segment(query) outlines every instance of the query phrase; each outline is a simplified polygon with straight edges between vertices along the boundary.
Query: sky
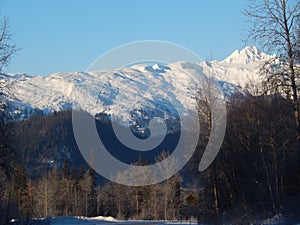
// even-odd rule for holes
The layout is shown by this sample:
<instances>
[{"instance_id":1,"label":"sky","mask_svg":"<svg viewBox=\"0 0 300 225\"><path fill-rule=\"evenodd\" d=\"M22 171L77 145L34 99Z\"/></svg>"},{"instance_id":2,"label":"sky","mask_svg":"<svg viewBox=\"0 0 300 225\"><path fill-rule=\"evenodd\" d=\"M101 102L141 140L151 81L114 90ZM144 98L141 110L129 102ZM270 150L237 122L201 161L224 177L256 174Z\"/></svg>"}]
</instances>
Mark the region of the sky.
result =
<instances>
[{"instance_id":1,"label":"sky","mask_svg":"<svg viewBox=\"0 0 300 225\"><path fill-rule=\"evenodd\" d=\"M26 73L34 75L44 75L56 72L84 71L97 58L113 48L131 42L146 40L159 40L172 42L187 48L195 53L204 60L212 59L223 60L235 50L245 47L243 40L246 34L246 18L242 12L248 4L248 0L233 0L229 1L219 0L119 0L10 0L0 0L0 17L9 17L12 38L19 50L5 71L9 73Z\"/></svg>"}]
</instances>

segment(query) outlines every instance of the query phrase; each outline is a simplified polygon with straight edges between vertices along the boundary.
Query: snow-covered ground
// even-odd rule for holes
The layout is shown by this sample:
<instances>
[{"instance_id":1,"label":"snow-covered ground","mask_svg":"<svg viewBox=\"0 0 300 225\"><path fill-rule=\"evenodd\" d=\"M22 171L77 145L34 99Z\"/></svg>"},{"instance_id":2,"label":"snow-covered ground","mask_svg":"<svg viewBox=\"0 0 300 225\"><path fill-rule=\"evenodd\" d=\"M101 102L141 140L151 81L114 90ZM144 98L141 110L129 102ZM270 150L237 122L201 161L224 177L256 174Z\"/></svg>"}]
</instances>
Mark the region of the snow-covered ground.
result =
<instances>
[{"instance_id":1,"label":"snow-covered ground","mask_svg":"<svg viewBox=\"0 0 300 225\"><path fill-rule=\"evenodd\" d=\"M118 220L112 217L106 217L102 216L94 217L74 217L70 216L68 217L58 217L54 218L36 219L32 220L30 224L35 225L74 225L78 224L83 225L138 225L186 225L194 224L192 225L198 224L196 220L188 221L164 221L142 220ZM295 224L300 225L300 223L291 222L282 214L278 214L266 219L255 217L252 220L247 222L247 224L260 225L275 225L279 224L282 225ZM27 224L17 220L11 220L10 224L15 225L20 225ZM226 224L232 224L228 221L223 223Z\"/></svg>"},{"instance_id":2,"label":"snow-covered ground","mask_svg":"<svg viewBox=\"0 0 300 225\"><path fill-rule=\"evenodd\" d=\"M112 217L105 217L101 216L95 217L73 217L58 217L54 218L38 219L34 220L32 224L41 225L74 225L78 224L83 225L138 225L182 225L199 224L195 220L190 222L191 221L162 221L140 220L118 220ZM262 219L257 218L250 221L249 220L249 224L271 225L275 225L279 224L284 225L291 224L282 214L278 214L268 219ZM18 221L14 221L19 225ZM229 224L227 221L225 224ZM16 223L11 223L14 224Z\"/></svg>"},{"instance_id":3,"label":"snow-covered ground","mask_svg":"<svg viewBox=\"0 0 300 225\"><path fill-rule=\"evenodd\" d=\"M106 217L100 216L98 217L94 217L90 218L82 217L81 218L75 217L67 217L47 218L47 223L53 225L74 225L78 224L85 225L95 225L99 224L104 225L114 225L112 224L119 225L172 225L172 224L176 225L180 224L184 225L193 224L197 224L196 222L182 221L156 221L136 220L118 220L112 217Z\"/></svg>"}]
</instances>

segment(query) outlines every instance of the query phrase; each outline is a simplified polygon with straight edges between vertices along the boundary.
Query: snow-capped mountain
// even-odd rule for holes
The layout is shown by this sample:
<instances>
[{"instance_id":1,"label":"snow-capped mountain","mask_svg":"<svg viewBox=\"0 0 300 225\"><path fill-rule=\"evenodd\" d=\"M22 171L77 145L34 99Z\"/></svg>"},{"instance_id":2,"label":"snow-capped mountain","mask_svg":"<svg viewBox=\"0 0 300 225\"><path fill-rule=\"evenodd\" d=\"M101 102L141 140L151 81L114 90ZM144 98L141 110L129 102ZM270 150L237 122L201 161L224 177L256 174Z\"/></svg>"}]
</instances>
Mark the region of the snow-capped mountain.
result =
<instances>
[{"instance_id":1,"label":"snow-capped mountain","mask_svg":"<svg viewBox=\"0 0 300 225\"><path fill-rule=\"evenodd\" d=\"M259 63L265 60L267 60L271 58L272 56L260 51L254 46L247 46L247 47L241 50L242 51L236 50L231 54L231 55L221 62L221 63L230 64L241 64L243 65L248 64Z\"/></svg>"},{"instance_id":2,"label":"snow-capped mountain","mask_svg":"<svg viewBox=\"0 0 300 225\"><path fill-rule=\"evenodd\" d=\"M202 62L199 64L203 67L204 73L216 78L221 81L223 81L234 84L241 88L241 89L246 90L252 94L259 94L261 87L262 77L259 73L259 70L263 64L265 62L275 57L267 54L258 50L255 46L248 46L241 51L237 50L232 53L232 54L222 61L218 61Z\"/></svg>"},{"instance_id":3,"label":"snow-capped mountain","mask_svg":"<svg viewBox=\"0 0 300 225\"><path fill-rule=\"evenodd\" d=\"M112 115L117 114L123 118L130 116L130 112L145 107L146 104L148 108L168 108L167 103L176 101L176 106L188 111L195 106L195 96L205 81L203 79L204 76L213 77L217 79L225 95L227 96L236 91L240 91L245 88L251 89L261 82L258 72L259 65L272 57L260 51L255 47L247 47L240 51L234 51L229 57L222 61L199 62L199 64L195 64L186 62L178 62L167 65L134 65L128 68L124 68L113 70L108 70L81 72L55 73L45 76L32 76L25 74L0 75L0 80L10 86L9 92L6 93L7 98L15 109L14 113L22 115L27 114L32 114L34 110L40 110L47 113L60 110L71 109L73 103L77 103L85 110L94 115L98 113L104 113ZM195 83L196 78L199 82Z\"/></svg>"}]
</instances>

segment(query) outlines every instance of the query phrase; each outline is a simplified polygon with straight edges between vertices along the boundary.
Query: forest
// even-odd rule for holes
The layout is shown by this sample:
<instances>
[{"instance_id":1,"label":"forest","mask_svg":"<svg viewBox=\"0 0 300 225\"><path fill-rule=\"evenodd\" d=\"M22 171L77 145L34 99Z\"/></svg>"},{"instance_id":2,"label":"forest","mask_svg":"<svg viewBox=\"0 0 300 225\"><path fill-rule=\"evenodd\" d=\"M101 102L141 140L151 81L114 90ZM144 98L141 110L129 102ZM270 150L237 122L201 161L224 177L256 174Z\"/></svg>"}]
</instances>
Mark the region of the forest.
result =
<instances>
[{"instance_id":1,"label":"forest","mask_svg":"<svg viewBox=\"0 0 300 225\"><path fill-rule=\"evenodd\" d=\"M7 147L7 152L1 151L1 167L7 170L1 170L0 209L2 222L8 221L12 218L24 219L63 216L93 216L100 215L111 216L121 219L181 220L193 217L202 223L220 223L227 219L228 214L231 221L238 224L253 220L257 217L282 213L291 220L297 220L298 215L300 191L299 152L295 138L297 128L294 121L292 104L280 95L255 97L250 95L244 96L237 94L227 103L228 117L226 135L221 150L212 165L205 171L200 173L197 168L206 145L209 132L209 110L204 103L199 103L199 111L202 124L206 131L202 132L197 148L192 158L182 171L161 183L153 185L137 187L126 186L114 183L99 177L92 168L82 161L78 165L70 158L59 157L56 165L45 163L35 164L38 160L61 151L60 142L66 140L72 136L71 122L71 113L67 111L49 115L33 117L25 121L17 121L1 126L1 137L5 137L2 143L6 141L8 146L13 144L12 148ZM64 151L76 154L81 154L71 149L71 144L64 146ZM158 157L167 157L169 149L162 149ZM136 165L142 165L148 163L139 158ZM46 146L44 151L40 146Z\"/></svg>"}]
</instances>

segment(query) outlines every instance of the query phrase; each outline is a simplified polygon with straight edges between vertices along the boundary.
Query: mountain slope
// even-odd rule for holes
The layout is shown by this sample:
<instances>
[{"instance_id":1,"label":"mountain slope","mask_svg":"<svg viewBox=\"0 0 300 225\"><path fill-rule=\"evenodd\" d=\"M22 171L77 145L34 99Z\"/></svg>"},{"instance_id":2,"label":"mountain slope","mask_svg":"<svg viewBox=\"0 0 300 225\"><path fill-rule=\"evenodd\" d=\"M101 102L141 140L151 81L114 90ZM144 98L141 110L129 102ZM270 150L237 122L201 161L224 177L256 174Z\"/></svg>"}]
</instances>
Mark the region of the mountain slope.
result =
<instances>
[{"instance_id":1,"label":"mountain slope","mask_svg":"<svg viewBox=\"0 0 300 225\"><path fill-rule=\"evenodd\" d=\"M8 84L11 88L10 93L6 93L10 102L14 109L14 114L18 114L22 118L26 118L32 114L38 109L46 113L68 109L72 108L72 103L77 103L85 110L94 115L98 113L104 113L112 115L117 115L126 120L130 114L130 110L135 109L142 108L146 105L151 108L163 108L165 103L162 99L168 102L179 103L175 106L183 110L189 110L195 107L195 103L194 98L201 86L205 84L204 76L215 77L218 81L226 96L245 88L251 89L258 85L261 79L258 73L258 68L264 61L273 57L259 51L254 47L247 47L240 51L236 51L223 61L199 62L199 64L195 64L184 62L179 62L166 65L135 65L129 68L124 68L114 70L83 72L56 73L45 76L32 76L24 74L10 75L0 75L0 79ZM195 82L196 78L200 83Z\"/></svg>"},{"instance_id":2,"label":"mountain slope","mask_svg":"<svg viewBox=\"0 0 300 225\"><path fill-rule=\"evenodd\" d=\"M236 49L232 54L222 61L201 62L200 65L203 67L204 73L214 77L221 81L228 82L236 85L248 91L252 94L258 94L260 87L262 79L261 75L259 73L259 68L267 61L275 57L266 54L260 51L254 46L249 46L240 51Z\"/></svg>"}]
</instances>

